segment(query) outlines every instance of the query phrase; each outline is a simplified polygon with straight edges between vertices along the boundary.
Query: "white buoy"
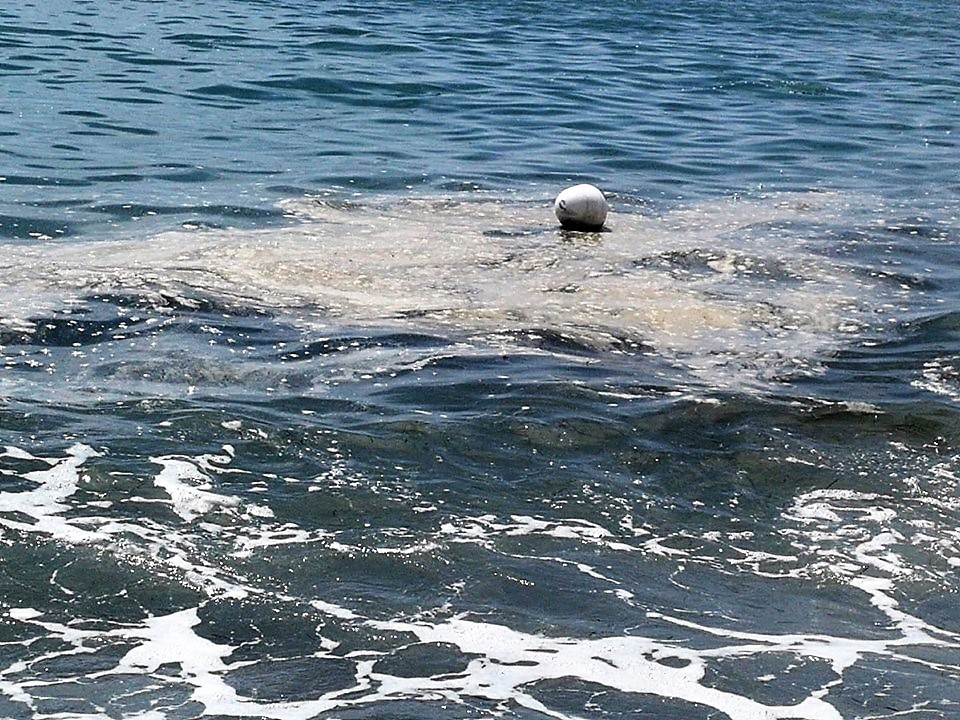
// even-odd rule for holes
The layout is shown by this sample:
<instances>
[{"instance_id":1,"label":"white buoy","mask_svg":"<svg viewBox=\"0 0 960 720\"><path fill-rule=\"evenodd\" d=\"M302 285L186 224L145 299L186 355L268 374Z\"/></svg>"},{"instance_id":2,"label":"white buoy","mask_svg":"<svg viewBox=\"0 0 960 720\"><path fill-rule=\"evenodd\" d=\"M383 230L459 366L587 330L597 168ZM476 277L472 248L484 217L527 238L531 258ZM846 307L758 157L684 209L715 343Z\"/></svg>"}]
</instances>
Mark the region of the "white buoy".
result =
<instances>
[{"instance_id":1,"label":"white buoy","mask_svg":"<svg viewBox=\"0 0 960 720\"><path fill-rule=\"evenodd\" d=\"M556 198L554 207L555 213L562 226L567 229L580 230L599 230L603 227L608 211L608 205L602 192L595 186L588 184L581 184L564 189Z\"/></svg>"}]
</instances>

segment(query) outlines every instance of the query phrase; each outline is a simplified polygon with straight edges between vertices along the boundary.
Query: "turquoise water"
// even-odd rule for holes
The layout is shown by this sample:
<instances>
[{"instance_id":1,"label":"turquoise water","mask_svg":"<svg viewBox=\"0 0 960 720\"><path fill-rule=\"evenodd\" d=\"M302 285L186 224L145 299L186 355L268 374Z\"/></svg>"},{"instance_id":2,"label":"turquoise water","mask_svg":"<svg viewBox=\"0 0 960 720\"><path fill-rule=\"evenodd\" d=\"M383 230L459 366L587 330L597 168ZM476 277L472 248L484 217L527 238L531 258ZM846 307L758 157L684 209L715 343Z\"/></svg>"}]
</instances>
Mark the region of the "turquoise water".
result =
<instances>
[{"instance_id":1,"label":"turquoise water","mask_svg":"<svg viewBox=\"0 0 960 720\"><path fill-rule=\"evenodd\" d=\"M0 12L0 381L0 716L15 718L655 718L723 720L953 719L960 704L960 508L956 467L960 437L960 186L957 161L960 13L949 3L637 3L615 8L549 3L366 4L225 1L164 3L34 2ZM577 181L598 184L612 207L604 233L563 232L552 215L553 196Z\"/></svg>"},{"instance_id":2,"label":"turquoise water","mask_svg":"<svg viewBox=\"0 0 960 720\"><path fill-rule=\"evenodd\" d=\"M58 235L101 234L103 227L153 213L230 224L268 222L277 200L330 187L342 192L452 192L477 187L500 194L528 189L547 196L568 181L585 177L610 190L661 202L768 190L855 189L897 198L957 193L954 131L957 114L955 9L948 3L870 5L869 9L844 9L833 3L680 3L666 8L650 4L607 10L538 2L458 4L442 11L415 3L370 4L362 10L322 3L197 3L175 8L159 3L36 3L2 13L3 69L8 100L0 118L4 142L4 235L21 238L34 231Z\"/></svg>"}]
</instances>

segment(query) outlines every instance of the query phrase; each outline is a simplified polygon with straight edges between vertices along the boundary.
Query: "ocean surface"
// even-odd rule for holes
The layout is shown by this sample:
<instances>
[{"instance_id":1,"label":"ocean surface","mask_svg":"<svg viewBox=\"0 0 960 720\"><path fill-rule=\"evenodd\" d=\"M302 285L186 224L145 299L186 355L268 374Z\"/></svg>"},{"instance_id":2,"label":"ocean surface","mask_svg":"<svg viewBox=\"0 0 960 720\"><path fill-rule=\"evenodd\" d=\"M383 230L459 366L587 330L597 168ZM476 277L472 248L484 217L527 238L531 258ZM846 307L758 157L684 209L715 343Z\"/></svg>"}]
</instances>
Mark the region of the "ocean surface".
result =
<instances>
[{"instance_id":1,"label":"ocean surface","mask_svg":"<svg viewBox=\"0 0 960 720\"><path fill-rule=\"evenodd\" d=\"M954 720L960 716L960 14L956 2L676 2L670 3L450 2L33 0L0 8L0 718L65 720L230 718L323 719ZM603 232L563 232L553 216L553 197L579 181L601 186L612 208Z\"/></svg>"}]
</instances>

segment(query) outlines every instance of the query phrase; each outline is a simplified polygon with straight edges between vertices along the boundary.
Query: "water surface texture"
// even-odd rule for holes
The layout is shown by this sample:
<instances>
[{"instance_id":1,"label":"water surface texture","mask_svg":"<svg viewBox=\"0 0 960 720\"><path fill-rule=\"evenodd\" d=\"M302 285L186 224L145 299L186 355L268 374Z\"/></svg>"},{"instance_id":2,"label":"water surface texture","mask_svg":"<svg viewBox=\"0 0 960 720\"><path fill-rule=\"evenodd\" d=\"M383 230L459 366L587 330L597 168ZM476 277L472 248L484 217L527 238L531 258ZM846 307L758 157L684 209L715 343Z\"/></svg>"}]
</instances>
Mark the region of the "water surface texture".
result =
<instances>
[{"instance_id":1,"label":"water surface texture","mask_svg":"<svg viewBox=\"0 0 960 720\"><path fill-rule=\"evenodd\" d=\"M959 12L952 3L636 3L612 7L545 2L366 3L218 1L176 2L33 2L0 9L0 577L0 717L52 719L647 718L659 720L949 720L960 715L960 317ZM551 212L556 192L579 181L602 186L612 207L604 232L563 232Z\"/></svg>"}]
</instances>

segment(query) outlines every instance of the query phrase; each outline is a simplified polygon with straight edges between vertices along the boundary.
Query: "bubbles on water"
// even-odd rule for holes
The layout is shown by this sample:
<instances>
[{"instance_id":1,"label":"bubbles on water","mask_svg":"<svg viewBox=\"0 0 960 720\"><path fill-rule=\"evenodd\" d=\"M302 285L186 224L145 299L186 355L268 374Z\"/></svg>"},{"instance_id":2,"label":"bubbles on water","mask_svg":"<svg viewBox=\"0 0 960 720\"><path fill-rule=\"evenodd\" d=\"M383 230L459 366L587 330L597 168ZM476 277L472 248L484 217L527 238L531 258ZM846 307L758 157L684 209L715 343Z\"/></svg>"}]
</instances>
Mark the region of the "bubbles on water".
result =
<instances>
[{"instance_id":1,"label":"bubbles on water","mask_svg":"<svg viewBox=\"0 0 960 720\"><path fill-rule=\"evenodd\" d=\"M59 453L27 440L0 455L0 533L12 556L6 620L18 660L0 668L0 685L18 714L96 713L103 696L115 699L126 715L306 717L380 710L439 715L560 717L668 712L685 716L822 720L874 712L872 668L924 678L925 685L886 691L892 707L948 717L958 642L955 613L939 596L952 591L958 559L953 458L946 446L929 451L889 395L807 401L799 394L839 392L850 386L797 383L823 372L891 375L950 386L951 357L933 349L947 319L917 332L931 344L912 365L886 349L881 331L912 302L914 269L871 275L869 258L836 257L836 229L854 223L845 198L816 193L611 216L611 233L572 238L541 222L538 202L479 200L302 204L302 224L285 230L172 233L160 236L129 262L133 241L28 253L25 272L0 277L41 310L29 315L9 300L2 390L25 426L70 438ZM35 419L37 403L55 395L65 411ZM50 588L43 604L17 586ZM74 414L82 415L83 443L72 437Z\"/></svg>"},{"instance_id":2,"label":"bubbles on water","mask_svg":"<svg viewBox=\"0 0 960 720\"><path fill-rule=\"evenodd\" d=\"M162 330L198 312L213 320L197 326L210 342L242 343L234 332L218 339L221 314L269 317L317 334L336 326L447 338L453 352L475 352L489 338L529 347L528 337L549 338L548 351L655 355L714 387L756 388L785 377L818 373L824 356L876 325L876 307L894 305L890 294L904 291L864 277L859 268L821 251L838 225L858 221L849 199L829 192L712 202L656 214L631 210L612 214L608 234L567 233L556 228L543 202L480 197L395 199L382 201L290 200L282 209L302 222L291 227L260 230L168 232L148 240L31 247L15 273L0 279L20 301L0 305L10 333L27 333L19 342L45 346L74 344L76 353L93 353L104 340L134 346L138 337L163 338ZM99 298L128 310L111 319L97 305ZM132 375L154 372L131 360L117 359ZM36 352L22 361L51 368ZM150 349L171 352L155 339Z\"/></svg>"},{"instance_id":3,"label":"bubbles on water","mask_svg":"<svg viewBox=\"0 0 960 720\"><path fill-rule=\"evenodd\" d=\"M48 606L15 605L6 610L7 626L16 629L20 661L0 668L0 684L13 710L26 707L41 715L64 711L54 698L66 692L91 713L97 698L112 697L126 718L147 704L172 718L206 714L293 719L387 707L453 708L482 717L529 712L534 717L569 717L572 698L598 712L650 712L666 704L680 712L719 711L734 720L835 720L852 712L863 685L849 680L877 662L953 677L960 636L950 614L928 603L918 586L943 587L958 561L956 507L940 501L957 490L952 458L933 463L903 447L889 449L915 463L906 490L815 489L799 493L783 512L780 544L761 537L747 510L739 524L672 527L645 521L641 506L621 505L612 514L584 516L578 505L548 513L471 514L403 488L402 475L385 482L351 471L337 438L327 437L322 455L327 469L312 477L262 476L232 442L213 454L160 456L134 474L119 470L113 450L74 446L59 457L45 457L9 446L0 457L5 486L0 496L0 527L6 537L63 545L66 556L96 552L118 622L109 621L99 601L81 594L81 576L58 563L42 570L55 593ZM361 502L366 495L389 508L392 495L424 510L419 529L405 520L356 528L351 521L375 516L340 505L347 518L328 513L319 524L305 497L317 496L318 507ZM220 428L248 450L273 438L241 418L230 418ZM894 701L904 710L930 705L930 696L898 689ZM427 572L431 601L423 605L417 578L432 564L444 570ZM368 595L402 590L409 600L370 603ZM171 607L162 603L167 585L184 587ZM756 614L744 613L744 593L755 594Z\"/></svg>"}]
</instances>

